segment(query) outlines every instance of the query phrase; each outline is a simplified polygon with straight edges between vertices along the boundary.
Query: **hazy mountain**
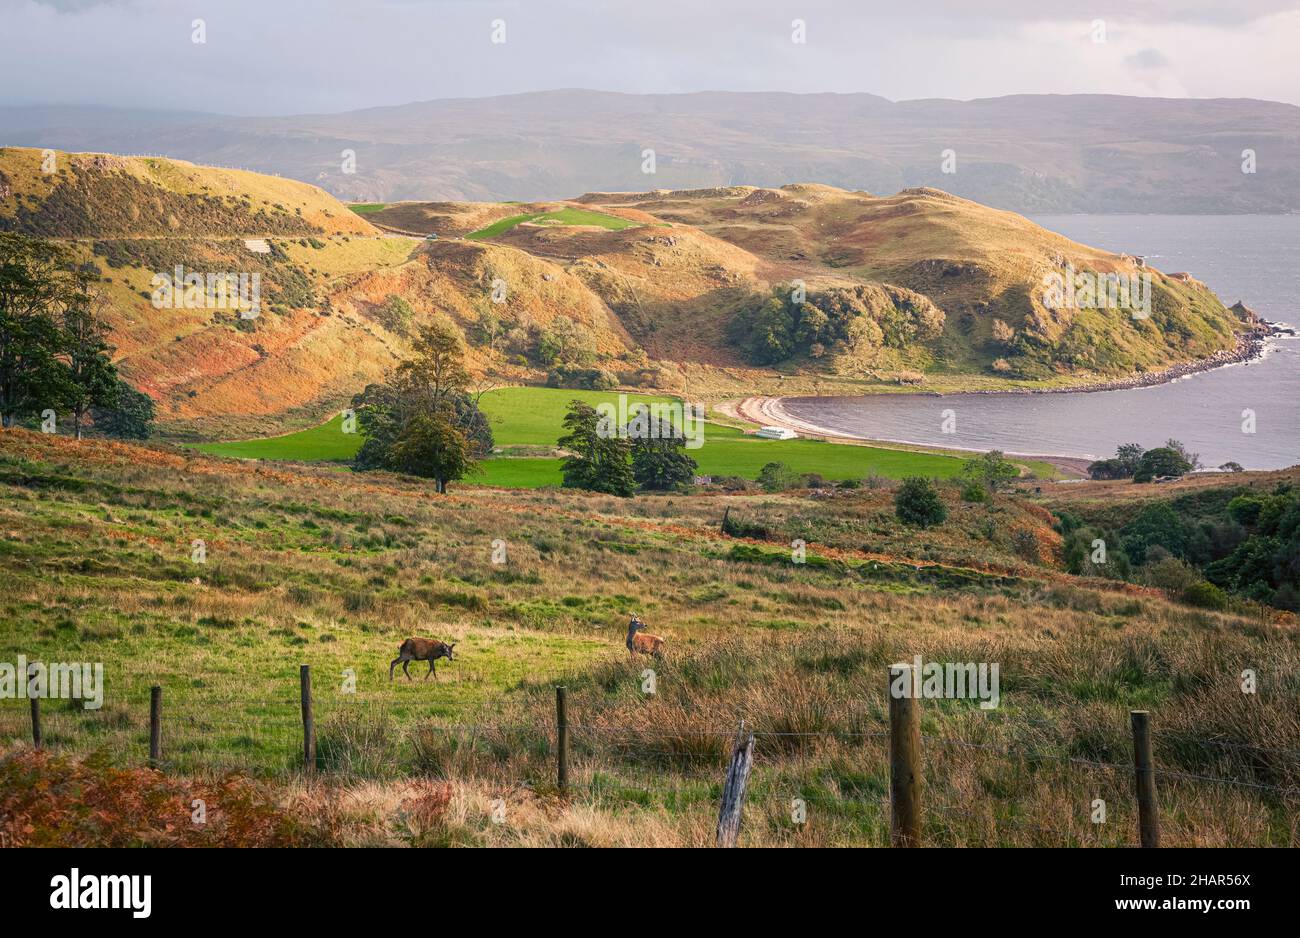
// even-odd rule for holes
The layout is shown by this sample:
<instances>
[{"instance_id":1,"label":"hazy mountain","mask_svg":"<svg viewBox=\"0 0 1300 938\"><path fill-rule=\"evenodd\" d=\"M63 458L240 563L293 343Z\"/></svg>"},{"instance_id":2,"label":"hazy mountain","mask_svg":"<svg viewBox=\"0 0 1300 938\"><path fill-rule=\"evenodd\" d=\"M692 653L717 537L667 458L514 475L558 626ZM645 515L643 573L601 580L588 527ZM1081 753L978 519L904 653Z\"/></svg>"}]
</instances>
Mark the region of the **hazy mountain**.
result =
<instances>
[{"instance_id":1,"label":"hazy mountain","mask_svg":"<svg viewBox=\"0 0 1300 938\"><path fill-rule=\"evenodd\" d=\"M316 183L342 199L386 201L406 199L530 200L568 198L582 192L741 185L776 186L796 178L887 195L909 186L931 185L983 203L1022 212L1272 213L1300 211L1300 107L1250 99L1167 99L1096 95L1023 95L963 102L939 99L898 102L867 94L708 93L647 95L565 90L477 99L451 99L325 115L251 119L201 114L72 108L0 108L0 144L165 155L211 164L241 167ZM1256 151L1258 172L1242 173L1242 150ZM341 172L344 149L356 151L356 173ZM942 173L943 151L955 150L956 173ZM642 172L645 149L655 150L655 174Z\"/></svg>"}]
</instances>

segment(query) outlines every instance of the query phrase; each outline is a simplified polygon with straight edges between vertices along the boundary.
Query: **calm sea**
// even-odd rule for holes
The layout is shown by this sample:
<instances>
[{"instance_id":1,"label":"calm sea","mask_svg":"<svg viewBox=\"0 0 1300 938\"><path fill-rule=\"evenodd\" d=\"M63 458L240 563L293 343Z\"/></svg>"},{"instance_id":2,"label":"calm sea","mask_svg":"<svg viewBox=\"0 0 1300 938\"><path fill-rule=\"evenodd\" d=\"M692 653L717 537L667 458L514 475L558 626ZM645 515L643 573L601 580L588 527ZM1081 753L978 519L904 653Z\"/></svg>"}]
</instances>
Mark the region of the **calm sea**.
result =
<instances>
[{"instance_id":1,"label":"calm sea","mask_svg":"<svg viewBox=\"0 0 1300 938\"><path fill-rule=\"evenodd\" d=\"M1271 340L1263 358L1194 375L1157 387L1094 393L869 396L837 398L795 398L784 402L790 415L827 428L865 438L919 443L958 448L1101 458L1112 454L1117 445L1134 441L1150 449L1171 437L1181 440L1211 468L1232 459L1251 469L1281 468L1300 463L1300 336ZM1166 272L1186 271L1209 285L1228 306L1240 299L1267 320L1293 325L1300 323L1300 216L1069 216L1037 216L1034 221L1080 242L1115 251L1145 255L1152 265ZM944 409L955 411L956 433L942 433ZM1254 411L1255 433L1242 432L1244 410Z\"/></svg>"}]
</instances>

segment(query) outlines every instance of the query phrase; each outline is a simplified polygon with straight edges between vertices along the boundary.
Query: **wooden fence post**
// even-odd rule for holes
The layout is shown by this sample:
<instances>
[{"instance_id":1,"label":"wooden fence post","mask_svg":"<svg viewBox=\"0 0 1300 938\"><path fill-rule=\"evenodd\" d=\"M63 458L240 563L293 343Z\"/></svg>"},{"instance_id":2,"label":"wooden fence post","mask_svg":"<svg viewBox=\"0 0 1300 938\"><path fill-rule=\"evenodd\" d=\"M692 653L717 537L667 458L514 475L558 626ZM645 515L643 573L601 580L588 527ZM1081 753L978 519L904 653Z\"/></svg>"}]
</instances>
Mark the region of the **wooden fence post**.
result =
<instances>
[{"instance_id":1,"label":"wooden fence post","mask_svg":"<svg viewBox=\"0 0 1300 938\"><path fill-rule=\"evenodd\" d=\"M556 686L557 735L557 776L558 788L562 794L567 793L568 785L568 749L567 691L565 686Z\"/></svg>"},{"instance_id":2,"label":"wooden fence post","mask_svg":"<svg viewBox=\"0 0 1300 938\"><path fill-rule=\"evenodd\" d=\"M39 749L42 747L42 733L40 711L40 703L39 698L30 694L30 681L28 688L29 697L32 731L32 736L34 748Z\"/></svg>"},{"instance_id":3,"label":"wooden fence post","mask_svg":"<svg viewBox=\"0 0 1300 938\"><path fill-rule=\"evenodd\" d=\"M156 768L161 762L161 717L162 689L160 685L152 685L150 699L150 753L149 757L150 765Z\"/></svg>"},{"instance_id":4,"label":"wooden fence post","mask_svg":"<svg viewBox=\"0 0 1300 938\"><path fill-rule=\"evenodd\" d=\"M316 745L315 730L312 703L310 666L305 664L300 666L301 705L304 735L304 768L307 773L314 773L316 765Z\"/></svg>"},{"instance_id":5,"label":"wooden fence post","mask_svg":"<svg viewBox=\"0 0 1300 938\"><path fill-rule=\"evenodd\" d=\"M921 806L922 784L920 714L917 702L920 675L912 663L898 663L889 667L891 845L895 847L921 847ZM905 682L898 694L894 692L895 683Z\"/></svg>"},{"instance_id":6,"label":"wooden fence post","mask_svg":"<svg viewBox=\"0 0 1300 938\"><path fill-rule=\"evenodd\" d=\"M1149 711L1131 711L1131 721L1134 751L1135 783L1138 805L1140 846L1158 848L1160 839L1158 810L1150 731Z\"/></svg>"},{"instance_id":7,"label":"wooden fence post","mask_svg":"<svg viewBox=\"0 0 1300 938\"><path fill-rule=\"evenodd\" d=\"M723 787L720 811L716 834L717 847L735 847L741 824L745 795L752 767L752 759L755 739L752 731L746 733L743 719L738 728Z\"/></svg>"}]
</instances>

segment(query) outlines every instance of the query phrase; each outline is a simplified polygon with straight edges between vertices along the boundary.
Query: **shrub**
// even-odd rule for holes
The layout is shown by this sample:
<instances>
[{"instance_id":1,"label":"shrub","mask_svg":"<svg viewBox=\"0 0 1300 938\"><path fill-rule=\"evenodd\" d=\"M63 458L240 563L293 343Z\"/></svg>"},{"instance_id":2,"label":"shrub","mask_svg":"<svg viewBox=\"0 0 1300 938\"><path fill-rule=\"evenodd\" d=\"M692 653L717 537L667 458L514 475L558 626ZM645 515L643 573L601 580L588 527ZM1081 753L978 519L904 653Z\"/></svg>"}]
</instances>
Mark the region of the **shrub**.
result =
<instances>
[{"instance_id":1,"label":"shrub","mask_svg":"<svg viewBox=\"0 0 1300 938\"><path fill-rule=\"evenodd\" d=\"M973 503L986 503L990 500L990 496L984 486L976 481L972 480L965 483L961 490L961 497L963 501Z\"/></svg>"},{"instance_id":2,"label":"shrub","mask_svg":"<svg viewBox=\"0 0 1300 938\"><path fill-rule=\"evenodd\" d=\"M903 523L924 528L940 524L947 518L947 510L929 478L919 477L905 478L895 496L895 510L897 518Z\"/></svg>"},{"instance_id":3,"label":"shrub","mask_svg":"<svg viewBox=\"0 0 1300 938\"><path fill-rule=\"evenodd\" d=\"M763 466L758 475L757 480L764 490L770 492L784 491L796 487L800 482L800 476L782 462L771 462Z\"/></svg>"},{"instance_id":4,"label":"shrub","mask_svg":"<svg viewBox=\"0 0 1300 938\"><path fill-rule=\"evenodd\" d=\"M1160 477L1182 477L1194 467L1186 456L1174 449L1167 447L1160 447L1147 451L1142 455L1133 478L1136 483L1146 483Z\"/></svg>"},{"instance_id":5,"label":"shrub","mask_svg":"<svg viewBox=\"0 0 1300 938\"><path fill-rule=\"evenodd\" d=\"M1221 610L1227 607L1227 595L1222 589L1207 581L1198 581L1187 588L1182 595L1182 599L1187 603L1196 607L1214 610Z\"/></svg>"}]
</instances>

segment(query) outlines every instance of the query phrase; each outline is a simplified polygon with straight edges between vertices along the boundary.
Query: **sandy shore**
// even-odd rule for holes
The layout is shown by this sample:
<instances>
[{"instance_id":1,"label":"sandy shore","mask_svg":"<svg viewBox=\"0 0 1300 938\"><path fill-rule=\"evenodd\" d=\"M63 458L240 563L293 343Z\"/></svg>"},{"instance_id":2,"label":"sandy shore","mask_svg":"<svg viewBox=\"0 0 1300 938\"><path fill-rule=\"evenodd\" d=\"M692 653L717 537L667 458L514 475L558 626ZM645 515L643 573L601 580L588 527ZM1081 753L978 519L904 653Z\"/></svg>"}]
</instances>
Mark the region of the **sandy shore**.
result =
<instances>
[{"instance_id":1,"label":"sandy shore","mask_svg":"<svg viewBox=\"0 0 1300 938\"><path fill-rule=\"evenodd\" d=\"M903 441L877 440L849 435L816 425L792 416L782 406L783 398L755 396L718 405L716 409L732 418L744 420L764 426L776 426L792 430L804 438L817 439L849 445L867 445L928 451L959 448L943 448ZM1083 458L1048 454L1008 453L1009 456L1046 462L1054 466L1068 478L1087 478L1087 465L1093 460ZM960 450L974 453L980 450Z\"/></svg>"}]
</instances>

